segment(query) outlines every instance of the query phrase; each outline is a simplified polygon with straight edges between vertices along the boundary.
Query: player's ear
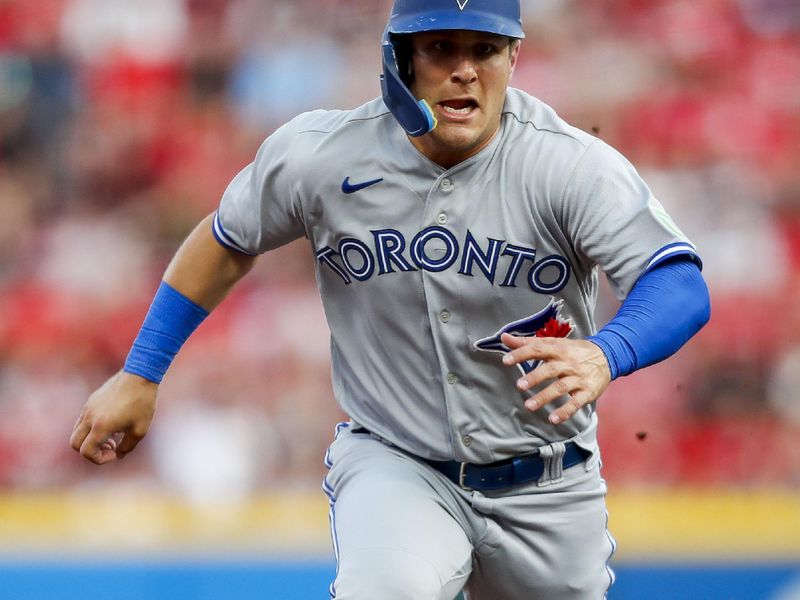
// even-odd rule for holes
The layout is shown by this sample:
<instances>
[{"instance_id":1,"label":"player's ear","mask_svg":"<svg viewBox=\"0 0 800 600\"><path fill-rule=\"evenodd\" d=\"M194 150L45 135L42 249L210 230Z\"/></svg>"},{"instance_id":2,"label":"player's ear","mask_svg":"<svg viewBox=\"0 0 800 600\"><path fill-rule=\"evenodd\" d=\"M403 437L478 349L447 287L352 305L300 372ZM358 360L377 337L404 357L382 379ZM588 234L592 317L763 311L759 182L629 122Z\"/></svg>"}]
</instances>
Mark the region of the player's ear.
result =
<instances>
[{"instance_id":1,"label":"player's ear","mask_svg":"<svg viewBox=\"0 0 800 600\"><path fill-rule=\"evenodd\" d=\"M521 40L517 39L512 39L509 45L510 67L510 75L513 74L518 58L519 54L519 50L521 45Z\"/></svg>"}]
</instances>

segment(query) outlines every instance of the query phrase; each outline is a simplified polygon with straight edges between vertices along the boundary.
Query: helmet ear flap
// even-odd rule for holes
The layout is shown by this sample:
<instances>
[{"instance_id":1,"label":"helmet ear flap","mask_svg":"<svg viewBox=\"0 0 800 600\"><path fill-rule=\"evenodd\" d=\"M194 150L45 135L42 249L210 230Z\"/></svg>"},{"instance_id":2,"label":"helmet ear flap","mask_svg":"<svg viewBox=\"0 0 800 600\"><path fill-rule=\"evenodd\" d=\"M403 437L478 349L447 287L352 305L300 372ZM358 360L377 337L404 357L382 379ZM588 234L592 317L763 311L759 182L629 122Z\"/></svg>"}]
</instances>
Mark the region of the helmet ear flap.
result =
<instances>
[{"instance_id":1,"label":"helmet ear flap","mask_svg":"<svg viewBox=\"0 0 800 600\"><path fill-rule=\"evenodd\" d=\"M400 72L400 68L413 79L413 73L409 70L411 65L410 54L401 67L397 54L396 45L387 31L382 44L383 72L380 79L383 99L386 105L406 132L413 137L424 135L436 127L436 120L432 110L424 100L419 100L414 97Z\"/></svg>"}]
</instances>

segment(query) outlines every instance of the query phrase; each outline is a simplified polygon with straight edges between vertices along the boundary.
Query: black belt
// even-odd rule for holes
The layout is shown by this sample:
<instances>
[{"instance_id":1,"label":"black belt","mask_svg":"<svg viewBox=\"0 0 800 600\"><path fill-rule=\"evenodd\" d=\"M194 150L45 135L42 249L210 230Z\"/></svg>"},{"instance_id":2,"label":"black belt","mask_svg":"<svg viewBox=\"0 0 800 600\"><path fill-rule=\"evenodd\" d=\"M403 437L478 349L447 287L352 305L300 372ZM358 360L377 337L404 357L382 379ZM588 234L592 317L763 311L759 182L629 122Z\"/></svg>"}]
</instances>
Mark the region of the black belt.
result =
<instances>
[{"instance_id":1,"label":"black belt","mask_svg":"<svg viewBox=\"0 0 800 600\"><path fill-rule=\"evenodd\" d=\"M538 452L483 465L453 461L437 461L421 459L465 490L489 491L509 488L521 484L540 480L544 472L545 462ZM562 461L562 470L584 462L592 454L573 442L566 442ZM371 433L366 428L360 427L353 430L353 433Z\"/></svg>"}]
</instances>

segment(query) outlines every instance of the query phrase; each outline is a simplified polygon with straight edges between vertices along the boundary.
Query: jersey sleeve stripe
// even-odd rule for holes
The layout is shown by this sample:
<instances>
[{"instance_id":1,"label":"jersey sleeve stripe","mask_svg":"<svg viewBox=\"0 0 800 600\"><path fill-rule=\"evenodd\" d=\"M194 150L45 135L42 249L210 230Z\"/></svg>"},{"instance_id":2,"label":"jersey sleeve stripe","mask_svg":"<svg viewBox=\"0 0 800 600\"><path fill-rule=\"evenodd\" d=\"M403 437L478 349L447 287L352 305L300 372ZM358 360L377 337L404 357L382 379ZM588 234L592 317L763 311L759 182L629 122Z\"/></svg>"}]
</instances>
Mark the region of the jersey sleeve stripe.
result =
<instances>
[{"instance_id":1,"label":"jersey sleeve stripe","mask_svg":"<svg viewBox=\"0 0 800 600\"><path fill-rule=\"evenodd\" d=\"M221 224L218 211L215 215L212 227L212 232L217 241L223 246L231 250L250 256L256 256L256 254L243 249L234 242L230 236L224 229Z\"/></svg>"},{"instance_id":2,"label":"jersey sleeve stripe","mask_svg":"<svg viewBox=\"0 0 800 600\"><path fill-rule=\"evenodd\" d=\"M696 249L689 242L676 242L663 247L653 254L647 264L645 273L651 270L668 259L683 255L688 256L702 271L702 261L697 253Z\"/></svg>"}]
</instances>

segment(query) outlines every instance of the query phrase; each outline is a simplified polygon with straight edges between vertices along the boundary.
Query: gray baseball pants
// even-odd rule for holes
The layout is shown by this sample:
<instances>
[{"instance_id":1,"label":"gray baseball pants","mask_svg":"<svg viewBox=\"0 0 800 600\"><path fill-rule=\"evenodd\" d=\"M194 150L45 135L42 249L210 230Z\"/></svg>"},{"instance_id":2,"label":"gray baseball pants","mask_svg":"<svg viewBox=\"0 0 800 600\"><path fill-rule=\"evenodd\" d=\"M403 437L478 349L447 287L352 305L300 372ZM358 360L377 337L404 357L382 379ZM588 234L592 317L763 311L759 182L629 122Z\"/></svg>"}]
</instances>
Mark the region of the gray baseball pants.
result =
<instances>
[{"instance_id":1,"label":"gray baseball pants","mask_svg":"<svg viewBox=\"0 0 800 600\"><path fill-rule=\"evenodd\" d=\"M607 530L606 489L596 459L559 471L560 462L555 460L543 479L497 492L465 491L420 460L365 433L355 433L344 424L330 448L326 460L330 469L323 486L331 502L331 528L337 562L336 578L331 587L331 597L340 600L453 600L463 588L470 600L601 600L614 580L608 563L615 545Z\"/></svg>"}]
</instances>

